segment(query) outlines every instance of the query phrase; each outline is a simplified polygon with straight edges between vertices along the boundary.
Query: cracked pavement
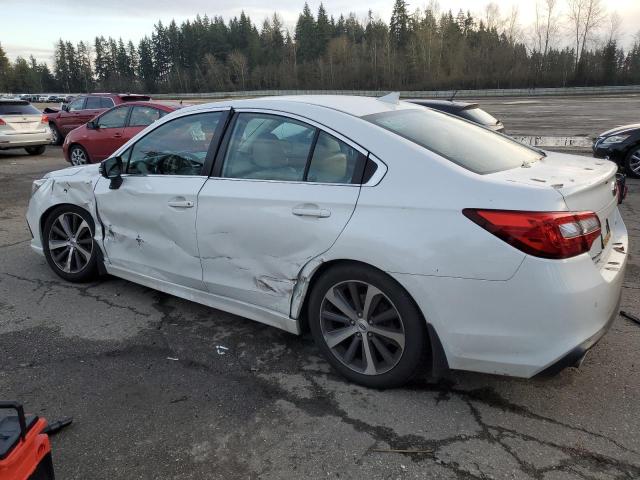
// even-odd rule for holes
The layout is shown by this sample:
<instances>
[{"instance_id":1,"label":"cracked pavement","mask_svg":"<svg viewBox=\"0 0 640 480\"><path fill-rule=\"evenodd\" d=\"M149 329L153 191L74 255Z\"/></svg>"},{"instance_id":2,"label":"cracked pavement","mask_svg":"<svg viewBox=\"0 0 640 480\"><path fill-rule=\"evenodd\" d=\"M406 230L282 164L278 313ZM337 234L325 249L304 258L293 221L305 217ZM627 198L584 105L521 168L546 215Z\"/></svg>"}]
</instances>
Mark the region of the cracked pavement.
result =
<instances>
[{"instance_id":1,"label":"cracked pavement","mask_svg":"<svg viewBox=\"0 0 640 480\"><path fill-rule=\"evenodd\" d=\"M550 480L640 478L640 326L619 315L610 331L588 355L581 369L570 368L549 379L524 380L455 371L438 384L420 378L402 390L376 391L349 384L336 375L320 357L310 338L293 335L112 277L84 285L67 284L52 273L43 258L31 251L24 215L32 181L48 171L65 166L59 147L52 147L40 158L0 151L0 398L21 400L29 410L53 421L72 415L75 423L52 439L57 479L176 479L233 478L536 479ZM621 309L640 316L640 181L630 181L630 194L622 210L632 240Z\"/></svg>"}]
</instances>

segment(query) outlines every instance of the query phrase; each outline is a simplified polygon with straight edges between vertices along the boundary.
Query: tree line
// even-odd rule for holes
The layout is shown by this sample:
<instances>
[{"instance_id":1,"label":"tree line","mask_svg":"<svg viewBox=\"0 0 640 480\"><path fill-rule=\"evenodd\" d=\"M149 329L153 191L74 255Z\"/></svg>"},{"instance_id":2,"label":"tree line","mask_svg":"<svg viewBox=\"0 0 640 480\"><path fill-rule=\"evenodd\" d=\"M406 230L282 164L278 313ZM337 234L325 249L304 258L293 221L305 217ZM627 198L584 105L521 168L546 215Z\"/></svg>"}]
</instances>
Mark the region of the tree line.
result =
<instances>
[{"instance_id":1,"label":"tree line","mask_svg":"<svg viewBox=\"0 0 640 480\"><path fill-rule=\"evenodd\" d=\"M158 22L151 33L137 43L98 35L92 43L59 40L55 46L52 72L46 64L20 58L10 63L0 45L0 91L26 92L39 91L74 92L101 91L162 92L196 92L271 89L358 89L407 90L546 87L633 84L640 84L640 37L626 52L619 44L617 26L619 19L611 15L609 30L595 42L596 33L601 32L608 18L600 0L566 0L569 13L565 19L559 18L559 0L537 0L534 24L525 32L519 24L516 8L503 17L495 4L489 3L482 14L474 16L469 12L440 11L434 1L426 9L410 12L406 0L396 0L388 24L370 12L364 21L351 14L333 18L321 3L315 15L306 2L292 33L288 31L277 13L257 26L244 12L227 22L221 17L198 16L179 24ZM572 41L570 46L558 47L562 21Z\"/></svg>"}]
</instances>

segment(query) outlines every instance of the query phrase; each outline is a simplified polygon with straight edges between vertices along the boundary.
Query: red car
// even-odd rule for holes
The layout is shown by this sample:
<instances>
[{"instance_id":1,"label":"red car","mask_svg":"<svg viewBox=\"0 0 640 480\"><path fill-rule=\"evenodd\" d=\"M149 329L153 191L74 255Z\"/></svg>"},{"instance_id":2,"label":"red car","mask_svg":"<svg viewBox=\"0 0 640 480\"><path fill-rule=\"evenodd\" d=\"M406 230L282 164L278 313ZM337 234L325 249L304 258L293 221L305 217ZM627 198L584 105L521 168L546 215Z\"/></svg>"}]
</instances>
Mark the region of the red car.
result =
<instances>
[{"instance_id":1,"label":"red car","mask_svg":"<svg viewBox=\"0 0 640 480\"><path fill-rule=\"evenodd\" d=\"M62 105L62 110L58 110L49 108L45 109L52 135L52 143L55 145L60 145L67 134L74 129L84 124L99 114L113 107L127 102L136 101L147 101L152 99L147 95L130 94L93 93L78 96L72 99L70 103Z\"/></svg>"},{"instance_id":2,"label":"red car","mask_svg":"<svg viewBox=\"0 0 640 480\"><path fill-rule=\"evenodd\" d=\"M126 103L116 106L94 118L85 124L71 131L66 137L63 145L63 149L66 160L75 166L90 163L97 163L103 160L134 136L148 126L168 113L181 108L180 104L154 102L148 101L136 101Z\"/></svg>"}]
</instances>

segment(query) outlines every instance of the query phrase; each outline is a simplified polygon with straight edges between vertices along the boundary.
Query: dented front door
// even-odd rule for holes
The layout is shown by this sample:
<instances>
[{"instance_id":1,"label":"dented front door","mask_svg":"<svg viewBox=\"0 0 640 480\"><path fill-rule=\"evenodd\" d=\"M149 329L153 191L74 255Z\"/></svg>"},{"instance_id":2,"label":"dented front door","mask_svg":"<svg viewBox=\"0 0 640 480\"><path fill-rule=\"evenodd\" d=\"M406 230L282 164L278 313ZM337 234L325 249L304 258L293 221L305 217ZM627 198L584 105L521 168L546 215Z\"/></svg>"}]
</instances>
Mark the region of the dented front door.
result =
<instances>
[{"instance_id":1,"label":"dented front door","mask_svg":"<svg viewBox=\"0 0 640 480\"><path fill-rule=\"evenodd\" d=\"M207 178L200 176L137 176L125 176L122 186L116 190L109 189L109 180L101 178L96 186L97 210L105 231L104 246L109 264L118 269L191 288L203 290L201 266L197 246L195 229L197 194Z\"/></svg>"},{"instance_id":2,"label":"dented front door","mask_svg":"<svg viewBox=\"0 0 640 480\"><path fill-rule=\"evenodd\" d=\"M330 248L346 225L356 205L359 189L357 185L335 185L222 178L211 178L205 184L199 196L197 224L198 244L202 262L204 283L211 293L266 308L286 315L290 314L291 296L300 270L307 262Z\"/></svg>"}]
</instances>

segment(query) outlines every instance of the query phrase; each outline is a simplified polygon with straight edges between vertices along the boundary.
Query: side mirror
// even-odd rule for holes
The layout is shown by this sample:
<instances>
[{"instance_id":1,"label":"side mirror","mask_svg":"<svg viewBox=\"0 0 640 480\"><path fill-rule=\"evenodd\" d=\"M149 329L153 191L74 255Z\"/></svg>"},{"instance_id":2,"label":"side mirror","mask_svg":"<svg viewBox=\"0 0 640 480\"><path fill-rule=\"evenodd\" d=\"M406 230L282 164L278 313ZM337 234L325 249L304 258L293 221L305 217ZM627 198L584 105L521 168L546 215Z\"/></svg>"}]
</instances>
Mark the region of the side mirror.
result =
<instances>
[{"instance_id":1,"label":"side mirror","mask_svg":"<svg viewBox=\"0 0 640 480\"><path fill-rule=\"evenodd\" d=\"M109 187L111 189L119 189L123 182L122 176L123 166L122 158L119 156L108 158L101 163L99 169L100 174L104 177L111 180Z\"/></svg>"},{"instance_id":2,"label":"side mirror","mask_svg":"<svg viewBox=\"0 0 640 480\"><path fill-rule=\"evenodd\" d=\"M69 105L67 104L63 104L62 106L62 110L66 112L70 111L69 110Z\"/></svg>"},{"instance_id":3,"label":"side mirror","mask_svg":"<svg viewBox=\"0 0 640 480\"><path fill-rule=\"evenodd\" d=\"M95 130L99 129L99 126L97 122L92 120L92 121L87 122L86 127L91 130Z\"/></svg>"}]
</instances>

